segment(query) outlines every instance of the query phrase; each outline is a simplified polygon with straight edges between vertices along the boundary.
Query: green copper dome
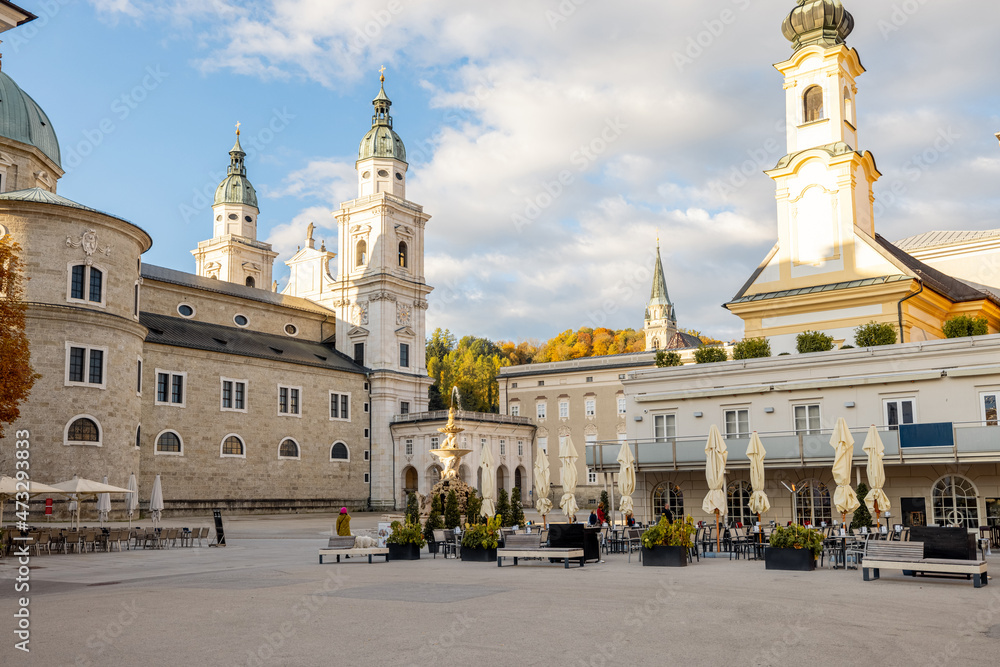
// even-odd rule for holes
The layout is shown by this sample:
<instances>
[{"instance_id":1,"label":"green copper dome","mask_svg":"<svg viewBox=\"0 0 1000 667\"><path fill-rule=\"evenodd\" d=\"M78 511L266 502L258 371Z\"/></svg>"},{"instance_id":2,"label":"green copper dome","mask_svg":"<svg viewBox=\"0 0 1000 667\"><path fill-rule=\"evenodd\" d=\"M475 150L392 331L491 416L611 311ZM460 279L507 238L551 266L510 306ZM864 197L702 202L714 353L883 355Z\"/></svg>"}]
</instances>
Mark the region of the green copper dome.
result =
<instances>
[{"instance_id":1,"label":"green copper dome","mask_svg":"<svg viewBox=\"0 0 1000 667\"><path fill-rule=\"evenodd\" d=\"M854 18L844 7L840 0L797 0L798 5L785 19L782 25L782 34L791 42L794 50L815 44L826 47L832 47L843 44L854 28Z\"/></svg>"},{"instance_id":2,"label":"green copper dome","mask_svg":"<svg viewBox=\"0 0 1000 667\"><path fill-rule=\"evenodd\" d=\"M233 204L251 206L258 209L258 203L255 190L246 176L245 159L246 153L241 149L238 132L236 142L230 152L231 160L227 176L218 187L215 195L214 204Z\"/></svg>"},{"instance_id":3,"label":"green copper dome","mask_svg":"<svg viewBox=\"0 0 1000 667\"><path fill-rule=\"evenodd\" d=\"M358 160L374 157L390 158L406 162L406 154L404 145L401 138L392 130L392 118L389 112L391 102L384 90L384 77L382 77L383 84L377 97L373 100L373 104L375 112L372 117L372 128L365 136L360 144L358 156Z\"/></svg>"},{"instance_id":4,"label":"green copper dome","mask_svg":"<svg viewBox=\"0 0 1000 667\"><path fill-rule=\"evenodd\" d=\"M5 73L0 70L0 136L36 147L61 169L60 148L55 132L46 114L32 98L26 93Z\"/></svg>"}]
</instances>

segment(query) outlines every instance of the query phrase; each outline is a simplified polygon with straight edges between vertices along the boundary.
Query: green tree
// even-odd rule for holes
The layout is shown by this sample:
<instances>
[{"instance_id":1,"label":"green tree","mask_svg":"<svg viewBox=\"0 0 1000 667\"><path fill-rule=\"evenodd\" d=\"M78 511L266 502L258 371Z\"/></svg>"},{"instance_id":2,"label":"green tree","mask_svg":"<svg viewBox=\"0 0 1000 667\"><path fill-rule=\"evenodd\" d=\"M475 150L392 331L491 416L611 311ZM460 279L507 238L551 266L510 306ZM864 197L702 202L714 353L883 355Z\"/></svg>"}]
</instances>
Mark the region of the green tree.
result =
<instances>
[{"instance_id":1,"label":"green tree","mask_svg":"<svg viewBox=\"0 0 1000 667\"><path fill-rule=\"evenodd\" d=\"M496 504L496 514L501 517L501 526L508 527L512 525L511 508L509 497L505 489L500 488L498 492L498 496Z\"/></svg>"},{"instance_id":2,"label":"green tree","mask_svg":"<svg viewBox=\"0 0 1000 667\"><path fill-rule=\"evenodd\" d=\"M870 347L895 344L897 341L896 329L891 324L872 321L855 329L854 335L855 343L858 347Z\"/></svg>"},{"instance_id":3,"label":"green tree","mask_svg":"<svg viewBox=\"0 0 1000 667\"><path fill-rule=\"evenodd\" d=\"M609 498L607 490L602 490L600 494L599 501L599 506L603 511L605 515L605 519L610 525L611 521L611 511Z\"/></svg>"},{"instance_id":4,"label":"green tree","mask_svg":"<svg viewBox=\"0 0 1000 667\"><path fill-rule=\"evenodd\" d=\"M419 523L419 506L416 494L414 493L409 493L407 499L407 504L405 512L405 523Z\"/></svg>"},{"instance_id":5,"label":"green tree","mask_svg":"<svg viewBox=\"0 0 1000 667\"><path fill-rule=\"evenodd\" d=\"M956 338L985 335L988 335L988 320L984 317L980 317L974 318L968 315L960 315L948 319L943 326L943 330L946 338Z\"/></svg>"},{"instance_id":6,"label":"green tree","mask_svg":"<svg viewBox=\"0 0 1000 667\"><path fill-rule=\"evenodd\" d=\"M873 523L871 514L864 501L864 497L868 494L869 490L868 486L863 482L858 485L856 492L861 505L854 512L850 527L855 530L862 527L871 527Z\"/></svg>"},{"instance_id":7,"label":"green tree","mask_svg":"<svg viewBox=\"0 0 1000 667\"><path fill-rule=\"evenodd\" d=\"M444 523L446 529L453 529L460 525L460 514L458 497L455 490L450 490L447 495L445 506Z\"/></svg>"},{"instance_id":8,"label":"green tree","mask_svg":"<svg viewBox=\"0 0 1000 667\"><path fill-rule=\"evenodd\" d=\"M522 506L521 491L520 487L515 487L512 492L511 511L512 525L516 525L522 527L522 528L526 526L526 520Z\"/></svg>"},{"instance_id":9,"label":"green tree","mask_svg":"<svg viewBox=\"0 0 1000 667\"><path fill-rule=\"evenodd\" d=\"M722 362L729 360L727 353L722 347L703 345L696 350L694 355L696 363L700 364Z\"/></svg>"},{"instance_id":10,"label":"green tree","mask_svg":"<svg viewBox=\"0 0 1000 667\"><path fill-rule=\"evenodd\" d=\"M834 342L832 336L816 331L806 331L796 336L796 348L799 353L806 353L832 350Z\"/></svg>"},{"instance_id":11,"label":"green tree","mask_svg":"<svg viewBox=\"0 0 1000 667\"><path fill-rule=\"evenodd\" d=\"M660 350L656 354L655 362L657 367L674 367L683 365L680 355L675 352L669 352L664 350Z\"/></svg>"},{"instance_id":12,"label":"green tree","mask_svg":"<svg viewBox=\"0 0 1000 667\"><path fill-rule=\"evenodd\" d=\"M466 504L466 522L474 525L482 523L482 499L473 491L468 497Z\"/></svg>"},{"instance_id":13,"label":"green tree","mask_svg":"<svg viewBox=\"0 0 1000 667\"><path fill-rule=\"evenodd\" d=\"M23 299L23 282L22 263L19 255L21 247L7 236L0 237L0 333L0 420L0 438L4 438L4 425L14 423L20 416L20 406L29 396L35 382L41 376L35 373L31 365L29 340L25 332L27 306Z\"/></svg>"},{"instance_id":14,"label":"green tree","mask_svg":"<svg viewBox=\"0 0 1000 667\"><path fill-rule=\"evenodd\" d=\"M433 530L440 529L444 528L444 522L442 516L442 507L441 500L439 495L435 495L432 500L432 504L430 513L424 527L424 533L425 539L429 542L433 541Z\"/></svg>"},{"instance_id":15,"label":"green tree","mask_svg":"<svg viewBox=\"0 0 1000 667\"><path fill-rule=\"evenodd\" d=\"M765 338L751 338L745 339L735 344L733 352L733 360L739 360L770 357L772 353L769 341Z\"/></svg>"}]
</instances>

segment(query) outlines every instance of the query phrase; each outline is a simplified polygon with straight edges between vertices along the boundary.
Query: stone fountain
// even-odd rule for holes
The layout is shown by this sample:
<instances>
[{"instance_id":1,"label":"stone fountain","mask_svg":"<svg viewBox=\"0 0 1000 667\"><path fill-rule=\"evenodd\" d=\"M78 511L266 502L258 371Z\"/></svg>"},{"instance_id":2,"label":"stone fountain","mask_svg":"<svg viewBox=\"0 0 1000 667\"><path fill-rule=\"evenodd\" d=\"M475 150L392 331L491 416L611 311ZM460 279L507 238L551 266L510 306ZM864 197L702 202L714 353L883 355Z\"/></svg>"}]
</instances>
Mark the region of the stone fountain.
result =
<instances>
[{"instance_id":1,"label":"stone fountain","mask_svg":"<svg viewBox=\"0 0 1000 667\"><path fill-rule=\"evenodd\" d=\"M432 489L431 494L424 498L422 503L425 509L429 509L434 496L441 496L443 509L448 492L452 490L456 491L459 500L460 512L464 514L466 499L475 490L459 478L459 468L463 457L470 454L472 450L459 447L457 435L466 429L455 423L456 406L460 407L458 388L454 386L451 396L452 400L448 415L448 420L445 426L436 430L446 435L445 439L440 448L430 450L431 453L439 458L443 466L440 480Z\"/></svg>"}]
</instances>

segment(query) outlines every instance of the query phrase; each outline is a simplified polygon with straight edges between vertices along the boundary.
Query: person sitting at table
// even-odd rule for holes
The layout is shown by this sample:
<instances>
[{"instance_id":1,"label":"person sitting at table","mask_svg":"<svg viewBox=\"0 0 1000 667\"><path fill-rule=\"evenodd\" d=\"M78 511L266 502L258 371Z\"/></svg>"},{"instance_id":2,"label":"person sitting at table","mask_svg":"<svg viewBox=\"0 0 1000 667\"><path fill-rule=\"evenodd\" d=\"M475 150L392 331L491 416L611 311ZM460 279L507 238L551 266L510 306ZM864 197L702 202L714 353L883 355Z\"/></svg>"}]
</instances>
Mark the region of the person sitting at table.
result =
<instances>
[{"instance_id":1,"label":"person sitting at table","mask_svg":"<svg viewBox=\"0 0 1000 667\"><path fill-rule=\"evenodd\" d=\"M593 511L592 511L589 517L588 521L588 525L593 526L598 525L598 518L597 514Z\"/></svg>"},{"instance_id":2,"label":"person sitting at table","mask_svg":"<svg viewBox=\"0 0 1000 667\"><path fill-rule=\"evenodd\" d=\"M635 520L632 512L627 512L625 519L626 525L629 527L635 527Z\"/></svg>"},{"instance_id":3,"label":"person sitting at table","mask_svg":"<svg viewBox=\"0 0 1000 667\"><path fill-rule=\"evenodd\" d=\"M605 509L603 503L599 503L596 514L597 518L597 525L604 525L606 522Z\"/></svg>"}]
</instances>

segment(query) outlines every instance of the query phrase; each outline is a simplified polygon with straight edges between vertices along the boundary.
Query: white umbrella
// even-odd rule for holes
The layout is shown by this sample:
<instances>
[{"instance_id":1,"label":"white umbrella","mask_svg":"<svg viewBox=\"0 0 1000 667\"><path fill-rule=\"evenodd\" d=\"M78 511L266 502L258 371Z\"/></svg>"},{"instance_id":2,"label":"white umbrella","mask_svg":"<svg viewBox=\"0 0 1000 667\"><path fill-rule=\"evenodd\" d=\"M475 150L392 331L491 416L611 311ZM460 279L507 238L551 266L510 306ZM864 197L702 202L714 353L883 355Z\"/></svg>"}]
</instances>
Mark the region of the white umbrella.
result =
<instances>
[{"instance_id":1,"label":"white umbrella","mask_svg":"<svg viewBox=\"0 0 1000 667\"><path fill-rule=\"evenodd\" d=\"M883 461L884 453L884 446L874 424L869 429L863 449L868 454L867 475L871 489L865 498L867 507L876 514L876 523L879 524L881 512L891 510L890 502L883 489L885 482L885 474Z\"/></svg>"},{"instance_id":2,"label":"white umbrella","mask_svg":"<svg viewBox=\"0 0 1000 667\"><path fill-rule=\"evenodd\" d=\"M160 476L161 475L157 474L153 486L149 508L154 526L161 520L161 513L164 508L163 494Z\"/></svg>"},{"instance_id":3,"label":"white umbrella","mask_svg":"<svg viewBox=\"0 0 1000 667\"><path fill-rule=\"evenodd\" d=\"M705 449L706 459L706 477L709 487L709 491L704 500L702 510L708 514L715 514L717 527L717 550L721 550L721 536L719 528L719 518L727 514L727 501L724 489L725 485L725 468L728 458L728 451L725 443L716 425L712 424Z\"/></svg>"},{"instance_id":4,"label":"white umbrella","mask_svg":"<svg viewBox=\"0 0 1000 667\"><path fill-rule=\"evenodd\" d=\"M754 431L747 449L747 456L750 461L750 473L752 493L748 504L750 511L758 515L758 521L760 521L760 515L770 510L770 503L764 488L764 460L766 452L756 431Z\"/></svg>"},{"instance_id":5,"label":"white umbrella","mask_svg":"<svg viewBox=\"0 0 1000 667\"><path fill-rule=\"evenodd\" d=\"M127 486L129 493L126 497L126 509L129 519L129 526L131 529L131 524L133 515L139 506L139 497L136 477L134 473L131 473Z\"/></svg>"},{"instance_id":6,"label":"white umbrella","mask_svg":"<svg viewBox=\"0 0 1000 667\"><path fill-rule=\"evenodd\" d=\"M27 480L20 481L13 477L9 477L0 475L0 529L3 525L3 515L4 505L7 500L15 499L19 493L27 493L29 497L37 495L62 494L61 490L41 483Z\"/></svg>"},{"instance_id":7,"label":"white umbrella","mask_svg":"<svg viewBox=\"0 0 1000 667\"><path fill-rule=\"evenodd\" d=\"M496 513L495 501L496 487L496 474L494 470L495 464L491 448L487 445L483 445L481 453L482 491L483 496L481 510L482 514L489 518L493 518Z\"/></svg>"},{"instance_id":8,"label":"white umbrella","mask_svg":"<svg viewBox=\"0 0 1000 667\"><path fill-rule=\"evenodd\" d=\"M552 507L552 502L549 497L550 489L550 472L547 454L546 454L539 445L534 466L534 476L536 488L538 489L538 497L535 503L535 508L543 516L543 526L546 522L546 516Z\"/></svg>"},{"instance_id":9,"label":"white umbrella","mask_svg":"<svg viewBox=\"0 0 1000 667\"><path fill-rule=\"evenodd\" d=\"M578 481L578 474L576 462L578 457L570 436L566 436L564 442L561 438L559 457L562 463L560 472L563 495L560 502L560 506L563 510L569 522L574 522L576 513L579 509L575 496L575 492Z\"/></svg>"},{"instance_id":10,"label":"white umbrella","mask_svg":"<svg viewBox=\"0 0 1000 667\"><path fill-rule=\"evenodd\" d=\"M103 527L104 522L108 520L108 516L111 509L111 501L109 493L103 493L98 496L97 508L101 524ZM108 477L106 474L103 478L103 484L108 485Z\"/></svg>"},{"instance_id":11,"label":"white umbrella","mask_svg":"<svg viewBox=\"0 0 1000 667\"><path fill-rule=\"evenodd\" d=\"M634 457L627 441L624 441L617 456L617 461L620 466L618 482L620 495L620 510L623 516L623 523L629 513L632 513L633 507L632 493L634 493L636 485L636 476L634 464Z\"/></svg>"},{"instance_id":12,"label":"white umbrella","mask_svg":"<svg viewBox=\"0 0 1000 667\"><path fill-rule=\"evenodd\" d=\"M835 459L832 470L834 479L837 485L834 498L834 503L838 511L842 512L842 519L846 524L846 515L860 507L856 494L850 483L853 455L854 438L850 432L843 417L840 417L836 424L830 442L831 446L836 450Z\"/></svg>"},{"instance_id":13,"label":"white umbrella","mask_svg":"<svg viewBox=\"0 0 1000 667\"><path fill-rule=\"evenodd\" d=\"M76 508L76 524L79 528L81 506L83 501L88 497L96 499L99 494L106 493L128 493L128 489L102 483L87 479L74 476L73 480L69 480L52 485L52 487L68 494L75 494L79 498Z\"/></svg>"}]
</instances>

